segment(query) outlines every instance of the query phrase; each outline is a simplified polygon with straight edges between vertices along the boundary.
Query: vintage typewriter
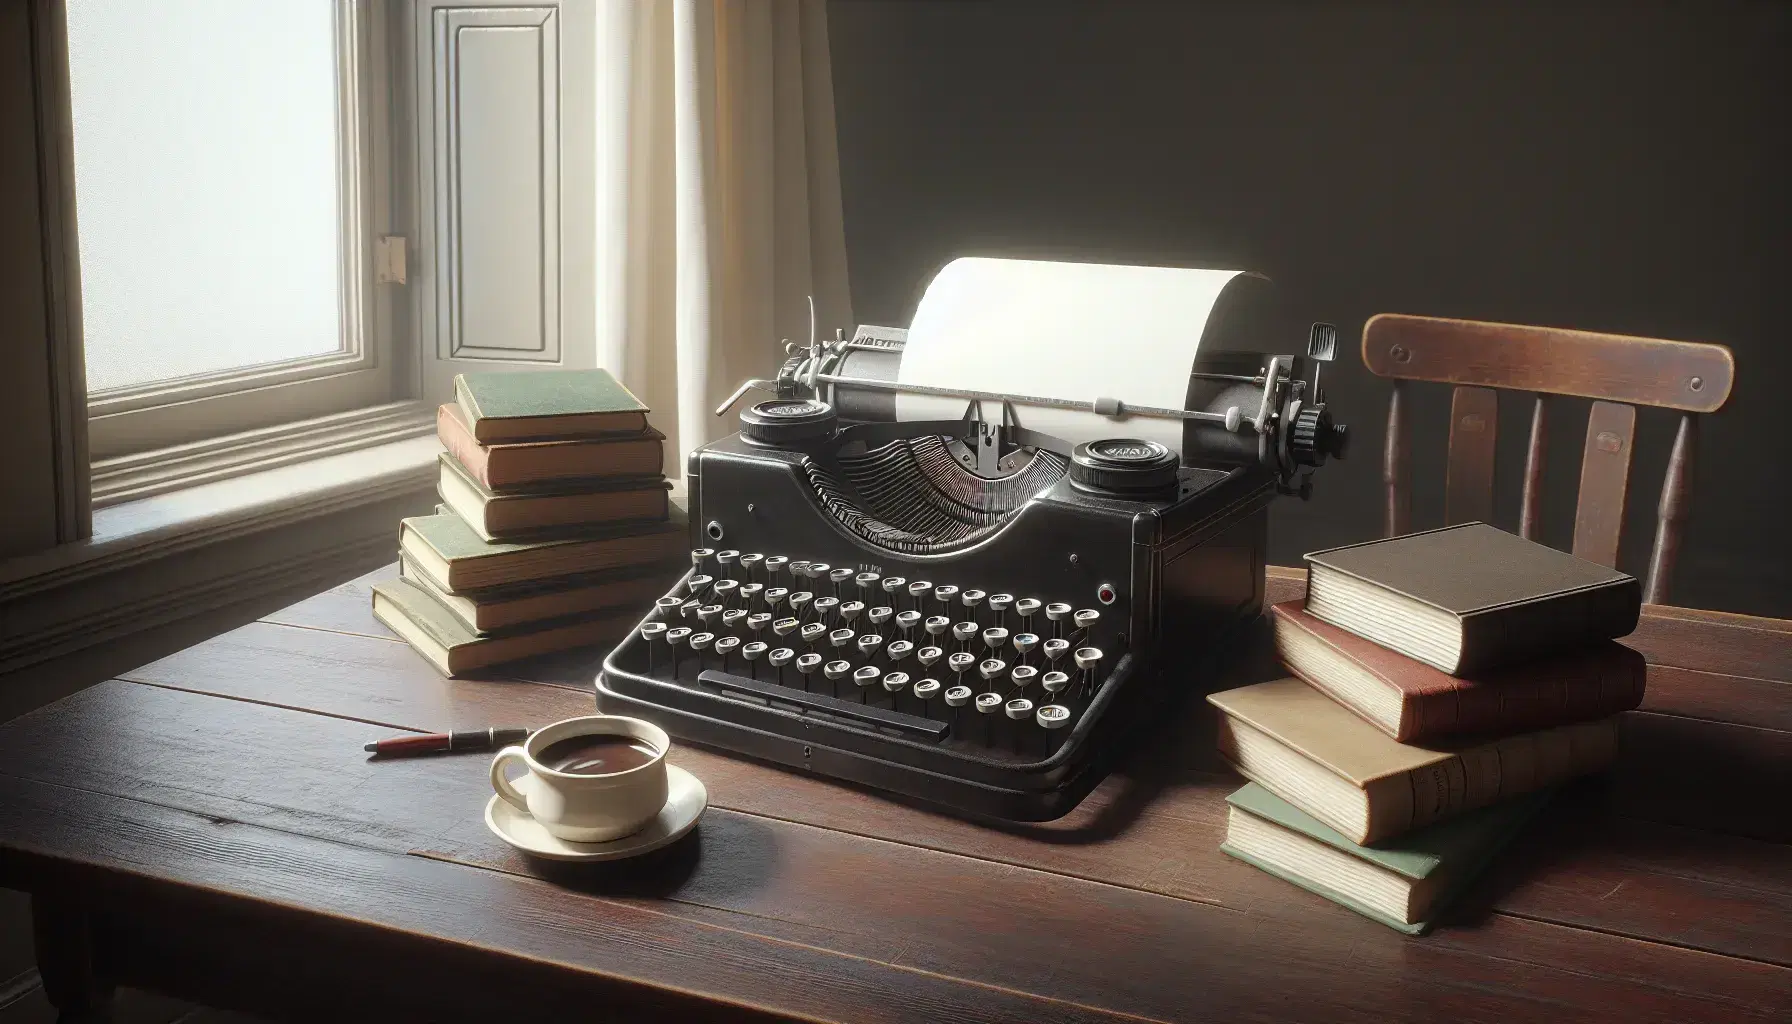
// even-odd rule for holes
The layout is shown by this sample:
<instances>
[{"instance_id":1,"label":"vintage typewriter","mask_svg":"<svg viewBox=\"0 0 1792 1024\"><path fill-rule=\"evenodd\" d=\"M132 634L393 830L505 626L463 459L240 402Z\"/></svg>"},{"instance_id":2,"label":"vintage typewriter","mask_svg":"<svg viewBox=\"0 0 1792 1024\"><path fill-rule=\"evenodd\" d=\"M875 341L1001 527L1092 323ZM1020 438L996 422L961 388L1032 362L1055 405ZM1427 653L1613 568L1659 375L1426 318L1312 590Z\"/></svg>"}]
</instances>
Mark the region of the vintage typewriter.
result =
<instances>
[{"instance_id":1,"label":"vintage typewriter","mask_svg":"<svg viewBox=\"0 0 1792 1024\"><path fill-rule=\"evenodd\" d=\"M646 717L683 739L917 798L963 812L1015 820L1049 820L1068 812L1107 773L1141 730L1200 685L1230 632L1262 611L1267 507L1277 493L1308 494L1313 469L1344 452L1347 433L1327 412L1318 373L1337 343L1331 325L1310 325L1302 355L1275 354L1260 300L1221 299L1204 324L1188 325L1199 345L1180 406L1138 408L1121 397L1007 393L904 381L907 331L865 325L848 338L793 347L775 379L747 381L718 415L755 387L773 395L739 412L740 432L694 451L688 462L691 569L604 662L596 687L604 711ZM1090 338L1084 352L1015 352L1015 359L1095 359L1127 338ZM918 394L963 414L939 419L904 419L904 401ZM1084 440L1029 428L1045 409ZM1182 445L1137 437L1142 424ZM1261 286L1228 290L1260 298Z\"/></svg>"}]
</instances>

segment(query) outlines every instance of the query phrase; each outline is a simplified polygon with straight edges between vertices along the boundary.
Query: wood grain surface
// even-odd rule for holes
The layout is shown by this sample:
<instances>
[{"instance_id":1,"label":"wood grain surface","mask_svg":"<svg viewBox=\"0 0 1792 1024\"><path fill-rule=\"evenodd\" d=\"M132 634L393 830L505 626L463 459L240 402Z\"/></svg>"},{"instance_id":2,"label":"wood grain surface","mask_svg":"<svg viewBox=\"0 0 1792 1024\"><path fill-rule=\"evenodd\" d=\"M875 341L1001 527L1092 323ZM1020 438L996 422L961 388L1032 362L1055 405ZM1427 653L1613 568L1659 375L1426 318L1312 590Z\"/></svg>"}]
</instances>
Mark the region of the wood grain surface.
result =
<instances>
[{"instance_id":1,"label":"wood grain surface","mask_svg":"<svg viewBox=\"0 0 1792 1024\"><path fill-rule=\"evenodd\" d=\"M1792 1010L1792 833L1784 795L1792 781L1792 623L1649 606L1631 642L1651 660L1648 700L1625 720L1623 761L1611 775L1568 788L1432 936L1411 940L1218 853L1226 795L1239 781L1214 754L1208 706L1194 699L1066 819L1034 825L977 822L714 752L679 746L671 758L705 780L712 804L695 836L649 859L594 868L539 864L517 855L483 829L486 757L368 760L360 743L393 731L544 722L592 711L593 652L543 660L505 678L445 681L369 616L366 588L388 568L0 727L0 883L81 901L113 980L288 1020L353 1015L469 1019L534 1011L610 1019L1013 1020L1781 1020ZM1259 635L1210 689L1279 674ZM1298 595L1304 574L1272 567L1268 600Z\"/></svg>"}]
</instances>

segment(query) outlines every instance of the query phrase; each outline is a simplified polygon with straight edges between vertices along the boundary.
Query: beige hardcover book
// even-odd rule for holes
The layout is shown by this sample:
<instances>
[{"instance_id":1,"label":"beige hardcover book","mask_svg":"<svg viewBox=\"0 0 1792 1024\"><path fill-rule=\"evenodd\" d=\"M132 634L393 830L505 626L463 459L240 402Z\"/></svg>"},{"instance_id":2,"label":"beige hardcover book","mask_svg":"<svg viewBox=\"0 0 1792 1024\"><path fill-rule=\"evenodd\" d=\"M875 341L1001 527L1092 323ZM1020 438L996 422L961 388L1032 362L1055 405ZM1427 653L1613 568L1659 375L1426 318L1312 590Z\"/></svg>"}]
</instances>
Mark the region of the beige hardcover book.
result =
<instances>
[{"instance_id":1,"label":"beige hardcover book","mask_svg":"<svg viewBox=\"0 0 1792 1024\"><path fill-rule=\"evenodd\" d=\"M1617 752L1616 717L1461 744L1401 744L1299 679L1287 678L1209 695L1207 699L1224 713L1218 728L1219 751L1246 776L1359 844L1371 843L1609 766Z\"/></svg>"},{"instance_id":2,"label":"beige hardcover book","mask_svg":"<svg viewBox=\"0 0 1792 1024\"><path fill-rule=\"evenodd\" d=\"M668 562L662 571L642 573L634 570L572 578L545 586L505 588L477 593L477 599L443 590L442 586L407 557L401 557L401 578L416 584L475 633L487 634L511 631L529 624L608 609L644 611L679 579L683 562Z\"/></svg>"},{"instance_id":3,"label":"beige hardcover book","mask_svg":"<svg viewBox=\"0 0 1792 1024\"><path fill-rule=\"evenodd\" d=\"M617 526L581 537L538 541L486 542L456 514L403 519L399 549L445 590L461 593L618 569L659 565L689 550L682 513L666 521Z\"/></svg>"},{"instance_id":4,"label":"beige hardcover book","mask_svg":"<svg viewBox=\"0 0 1792 1024\"><path fill-rule=\"evenodd\" d=\"M493 665L551 652L590 646L615 644L640 616L637 608L568 621L562 620L532 632L495 636L475 634L423 590L409 581L397 580L374 585L373 610L375 617L399 635L445 676L455 677Z\"/></svg>"},{"instance_id":5,"label":"beige hardcover book","mask_svg":"<svg viewBox=\"0 0 1792 1024\"><path fill-rule=\"evenodd\" d=\"M588 481L576 489L556 492L496 494L479 483L454 458L445 453L439 456L438 492L444 502L486 541L525 538L626 521L664 520L668 515L668 483L658 476L616 480Z\"/></svg>"}]
</instances>

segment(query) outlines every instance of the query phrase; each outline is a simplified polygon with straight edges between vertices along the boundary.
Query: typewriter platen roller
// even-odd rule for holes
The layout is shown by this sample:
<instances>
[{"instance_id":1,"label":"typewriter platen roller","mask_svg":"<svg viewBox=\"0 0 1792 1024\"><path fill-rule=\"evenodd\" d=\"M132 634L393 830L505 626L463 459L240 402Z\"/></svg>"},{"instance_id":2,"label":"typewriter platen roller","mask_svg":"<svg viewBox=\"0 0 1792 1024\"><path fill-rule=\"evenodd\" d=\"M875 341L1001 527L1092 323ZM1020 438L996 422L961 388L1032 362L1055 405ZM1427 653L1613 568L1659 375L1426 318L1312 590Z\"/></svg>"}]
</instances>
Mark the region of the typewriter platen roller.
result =
<instances>
[{"instance_id":1,"label":"typewriter platen roller","mask_svg":"<svg viewBox=\"0 0 1792 1024\"><path fill-rule=\"evenodd\" d=\"M755 390L767 393L740 411L740 432L694 451L688 464L692 568L606 660L596 685L604 710L649 718L683 739L899 793L968 813L1040 821L1065 814L1129 751L1143 729L1203 684L1203 672L1234 629L1261 613L1267 506L1278 493L1307 495L1314 469L1345 452L1347 434L1326 409L1319 376L1337 338L1330 325L1311 325L1298 355L1278 353L1266 281L1240 274L1230 280L1187 278L1218 293L1192 303L1199 322L1144 325L1193 335L1154 342L1186 352L1189 362L1164 367L1179 395L1081 393L1035 375L1003 389L1001 353L983 353L982 368L897 329L862 326L851 337L793 347L775 377L747 382L722 411ZM1102 359L1102 352L1152 339L1096 336L1074 351L1021 328L1025 341L995 339L1015 359ZM1181 286L1157 268L1098 268L1097 273L1137 271L1148 288ZM1097 391L1124 375L1107 364L1087 374ZM925 297L914 324L918 337L930 308Z\"/></svg>"}]
</instances>

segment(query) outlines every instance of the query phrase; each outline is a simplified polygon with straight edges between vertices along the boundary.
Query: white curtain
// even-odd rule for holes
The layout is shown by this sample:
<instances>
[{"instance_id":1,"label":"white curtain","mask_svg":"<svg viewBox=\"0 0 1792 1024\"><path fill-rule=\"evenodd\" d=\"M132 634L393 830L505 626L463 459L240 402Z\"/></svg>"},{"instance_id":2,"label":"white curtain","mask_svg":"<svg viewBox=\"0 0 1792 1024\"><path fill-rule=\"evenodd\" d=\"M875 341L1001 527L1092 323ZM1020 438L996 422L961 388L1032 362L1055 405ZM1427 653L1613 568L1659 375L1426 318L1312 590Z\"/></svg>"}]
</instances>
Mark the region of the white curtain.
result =
<instances>
[{"instance_id":1,"label":"white curtain","mask_svg":"<svg viewBox=\"0 0 1792 1024\"><path fill-rule=\"evenodd\" d=\"M824 0L605 0L598 5L597 357L653 408L652 421L669 436L667 474L680 481L689 451L736 428L733 415L717 419L713 409L747 376L770 376L784 357L780 339L807 339L809 295L814 295L819 330L852 329L847 283Z\"/></svg>"}]
</instances>

